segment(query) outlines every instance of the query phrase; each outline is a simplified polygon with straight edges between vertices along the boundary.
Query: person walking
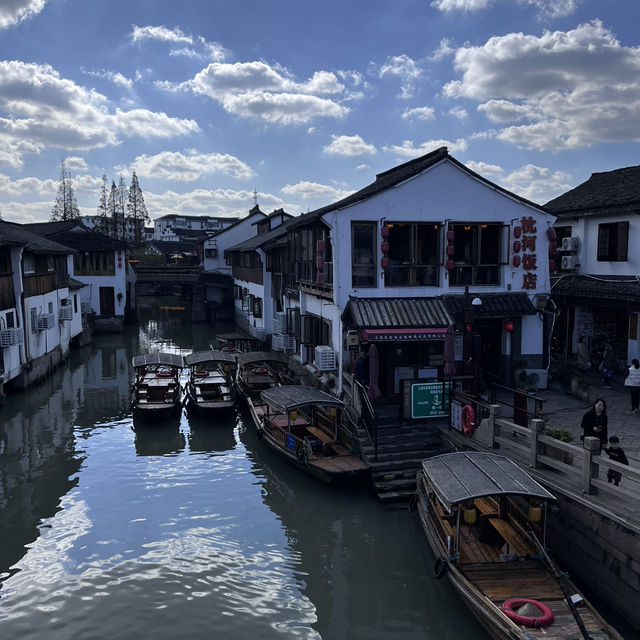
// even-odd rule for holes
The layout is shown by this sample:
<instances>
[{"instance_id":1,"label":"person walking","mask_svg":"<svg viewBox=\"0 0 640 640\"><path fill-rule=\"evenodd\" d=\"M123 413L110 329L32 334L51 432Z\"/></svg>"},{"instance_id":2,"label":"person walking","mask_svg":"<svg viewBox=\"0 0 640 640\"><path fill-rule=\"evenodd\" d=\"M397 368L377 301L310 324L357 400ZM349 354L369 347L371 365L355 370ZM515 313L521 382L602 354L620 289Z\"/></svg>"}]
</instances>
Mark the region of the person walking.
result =
<instances>
[{"instance_id":1,"label":"person walking","mask_svg":"<svg viewBox=\"0 0 640 640\"><path fill-rule=\"evenodd\" d=\"M640 403L640 361L634 358L630 367L629 368L624 384L629 388L631 401L631 412L639 413L640 409L639 407Z\"/></svg>"},{"instance_id":2,"label":"person walking","mask_svg":"<svg viewBox=\"0 0 640 640\"><path fill-rule=\"evenodd\" d=\"M606 444L608 440L608 417L606 413L606 403L604 399L598 397L590 410L583 415L581 426L583 431L582 440L586 437L591 436L596 437L600 439L600 452Z\"/></svg>"},{"instance_id":3,"label":"person walking","mask_svg":"<svg viewBox=\"0 0 640 640\"><path fill-rule=\"evenodd\" d=\"M577 358L578 367L583 371L586 371L590 366L590 358L588 346L584 336L581 336L578 341Z\"/></svg>"},{"instance_id":4,"label":"person walking","mask_svg":"<svg viewBox=\"0 0 640 640\"><path fill-rule=\"evenodd\" d=\"M604 347L601 365L600 364L604 383L604 388L611 389L611 384L615 370L616 363L615 352L609 340L605 340L603 344Z\"/></svg>"}]
</instances>

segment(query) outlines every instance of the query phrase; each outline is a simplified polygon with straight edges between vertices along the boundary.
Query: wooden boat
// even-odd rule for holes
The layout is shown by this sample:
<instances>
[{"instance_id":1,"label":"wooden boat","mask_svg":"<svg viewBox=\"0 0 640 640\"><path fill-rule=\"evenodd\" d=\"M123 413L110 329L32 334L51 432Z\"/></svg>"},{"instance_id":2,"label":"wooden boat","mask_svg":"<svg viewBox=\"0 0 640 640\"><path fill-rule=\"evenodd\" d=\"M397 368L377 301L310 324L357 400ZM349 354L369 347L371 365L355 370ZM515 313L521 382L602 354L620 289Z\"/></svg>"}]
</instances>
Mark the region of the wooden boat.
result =
<instances>
[{"instance_id":1,"label":"wooden boat","mask_svg":"<svg viewBox=\"0 0 640 640\"><path fill-rule=\"evenodd\" d=\"M245 399L252 399L256 403L260 402L260 394L263 390L280 385L284 380L284 371L288 360L282 353L273 351L254 351L237 354L237 368L236 385L238 390Z\"/></svg>"},{"instance_id":2,"label":"wooden boat","mask_svg":"<svg viewBox=\"0 0 640 640\"><path fill-rule=\"evenodd\" d=\"M231 412L235 410L235 391L233 385L236 366L236 360L232 354L216 350L210 350L191 353L185 356L185 365L190 368L189 377L186 386L186 403L187 409L208 417L218 414Z\"/></svg>"},{"instance_id":3,"label":"wooden boat","mask_svg":"<svg viewBox=\"0 0 640 640\"><path fill-rule=\"evenodd\" d=\"M368 465L352 452L353 437L341 423L342 401L314 387L301 385L290 385L269 388L260 393L264 404L255 404L249 397L248 404L259 434L269 446L297 467L326 483L356 476L368 471Z\"/></svg>"},{"instance_id":4,"label":"wooden boat","mask_svg":"<svg viewBox=\"0 0 640 640\"><path fill-rule=\"evenodd\" d=\"M259 350L263 348L265 344L264 340L240 331L221 333L215 336L220 344L220 350L232 353L242 353Z\"/></svg>"},{"instance_id":5,"label":"wooden boat","mask_svg":"<svg viewBox=\"0 0 640 640\"><path fill-rule=\"evenodd\" d=\"M132 399L132 406L135 417L150 419L163 419L168 418L181 410L181 389L179 376L184 364L182 356L174 353L153 353L136 356L131 360L135 371Z\"/></svg>"},{"instance_id":6,"label":"wooden boat","mask_svg":"<svg viewBox=\"0 0 640 640\"><path fill-rule=\"evenodd\" d=\"M558 640L590 638L594 640L611 639L622 640L622 636L604 620L570 580L560 572L545 550L545 527L546 505L555 498L517 465L504 456L475 452L462 452L437 456L424 460L417 480L418 488L416 496L421 521L427 538L436 556L434 572L437 578L445 574L474 615L493 637L502 640Z\"/></svg>"}]
</instances>

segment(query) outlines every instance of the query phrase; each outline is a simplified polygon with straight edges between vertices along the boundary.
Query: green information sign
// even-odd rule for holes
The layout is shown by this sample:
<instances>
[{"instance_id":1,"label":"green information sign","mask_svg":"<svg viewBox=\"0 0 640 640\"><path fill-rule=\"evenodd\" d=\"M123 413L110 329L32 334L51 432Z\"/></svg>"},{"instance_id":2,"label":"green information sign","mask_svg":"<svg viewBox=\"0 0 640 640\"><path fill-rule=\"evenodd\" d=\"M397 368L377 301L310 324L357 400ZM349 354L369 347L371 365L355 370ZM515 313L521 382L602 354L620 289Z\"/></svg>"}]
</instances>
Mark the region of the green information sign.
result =
<instances>
[{"instance_id":1,"label":"green information sign","mask_svg":"<svg viewBox=\"0 0 640 640\"><path fill-rule=\"evenodd\" d=\"M411 418L419 418L443 417L449 415L451 382L432 382L428 383L419 383L411 385Z\"/></svg>"}]
</instances>

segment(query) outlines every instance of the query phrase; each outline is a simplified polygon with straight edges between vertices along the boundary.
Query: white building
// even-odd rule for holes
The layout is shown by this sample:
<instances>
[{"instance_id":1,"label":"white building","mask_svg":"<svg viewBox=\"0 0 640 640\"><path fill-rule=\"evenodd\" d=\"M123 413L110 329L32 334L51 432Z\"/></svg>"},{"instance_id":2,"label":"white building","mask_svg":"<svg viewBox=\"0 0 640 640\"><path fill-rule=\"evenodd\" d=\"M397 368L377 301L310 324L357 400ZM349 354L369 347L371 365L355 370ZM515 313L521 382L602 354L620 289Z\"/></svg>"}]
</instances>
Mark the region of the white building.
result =
<instances>
[{"instance_id":1,"label":"white building","mask_svg":"<svg viewBox=\"0 0 640 640\"><path fill-rule=\"evenodd\" d=\"M548 203L544 206L558 216L554 226L557 234L556 274L552 277L552 295L560 310L555 332L558 355L568 356L576 353L578 340L582 337L586 339L597 365L604 338L610 339L618 358L621 371L625 370L632 358L640 358L640 343L638 337L638 324L640 312L640 251L634 248L640 239L640 165L593 174L588 180Z\"/></svg>"},{"instance_id":2,"label":"white building","mask_svg":"<svg viewBox=\"0 0 640 640\"><path fill-rule=\"evenodd\" d=\"M216 232L236 222L239 218L233 217L203 216L192 216L172 214L168 214L154 219L154 240L163 241L176 241L180 240L182 235L188 234L194 231L199 231L208 234Z\"/></svg>"},{"instance_id":3,"label":"white building","mask_svg":"<svg viewBox=\"0 0 640 640\"><path fill-rule=\"evenodd\" d=\"M373 183L341 201L301 216L287 225L287 257L280 269L285 280L283 310L287 315L287 331L296 338L296 349L303 362L313 362L328 349L336 354L334 373L339 388L343 371L350 371L356 351L376 344L380 365L380 389L384 397L397 399L403 378L424 379L443 374L445 334L448 325L455 321L460 336L469 328L475 355L487 377L511 384L511 356L525 357L527 369L539 371L539 386L546 386L547 342L551 323L545 310L549 292L549 238L555 217L534 204L477 175L449 155L445 147L379 174ZM473 319L465 310L464 298L465 286L483 304L474 307ZM462 354L458 351L456 358L460 374Z\"/></svg>"}]
</instances>

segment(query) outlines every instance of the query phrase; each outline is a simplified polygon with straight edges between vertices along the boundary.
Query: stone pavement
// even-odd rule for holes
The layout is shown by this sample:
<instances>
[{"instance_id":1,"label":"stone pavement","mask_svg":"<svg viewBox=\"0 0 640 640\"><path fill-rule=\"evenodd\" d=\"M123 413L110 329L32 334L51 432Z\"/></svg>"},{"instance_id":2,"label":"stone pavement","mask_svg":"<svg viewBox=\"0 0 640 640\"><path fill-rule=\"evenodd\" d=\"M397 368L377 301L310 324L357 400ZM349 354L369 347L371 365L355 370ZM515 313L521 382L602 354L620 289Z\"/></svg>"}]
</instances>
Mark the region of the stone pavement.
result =
<instances>
[{"instance_id":1,"label":"stone pavement","mask_svg":"<svg viewBox=\"0 0 640 640\"><path fill-rule=\"evenodd\" d=\"M586 376L589 383L589 401L584 401L563 392L552 390L537 390L536 395L544 400L543 409L543 417L548 426L566 428L574 434L575 438L573 444L580 444L579 437L582 433L581 426L582 416L593 404L597 398L603 398L607 406L609 436L616 435L620 438L620 444L633 466L640 465L640 413L630 413L630 390L624 386L624 378L620 375L615 376L611 389L604 389L602 380L597 371L589 371Z\"/></svg>"}]
</instances>

